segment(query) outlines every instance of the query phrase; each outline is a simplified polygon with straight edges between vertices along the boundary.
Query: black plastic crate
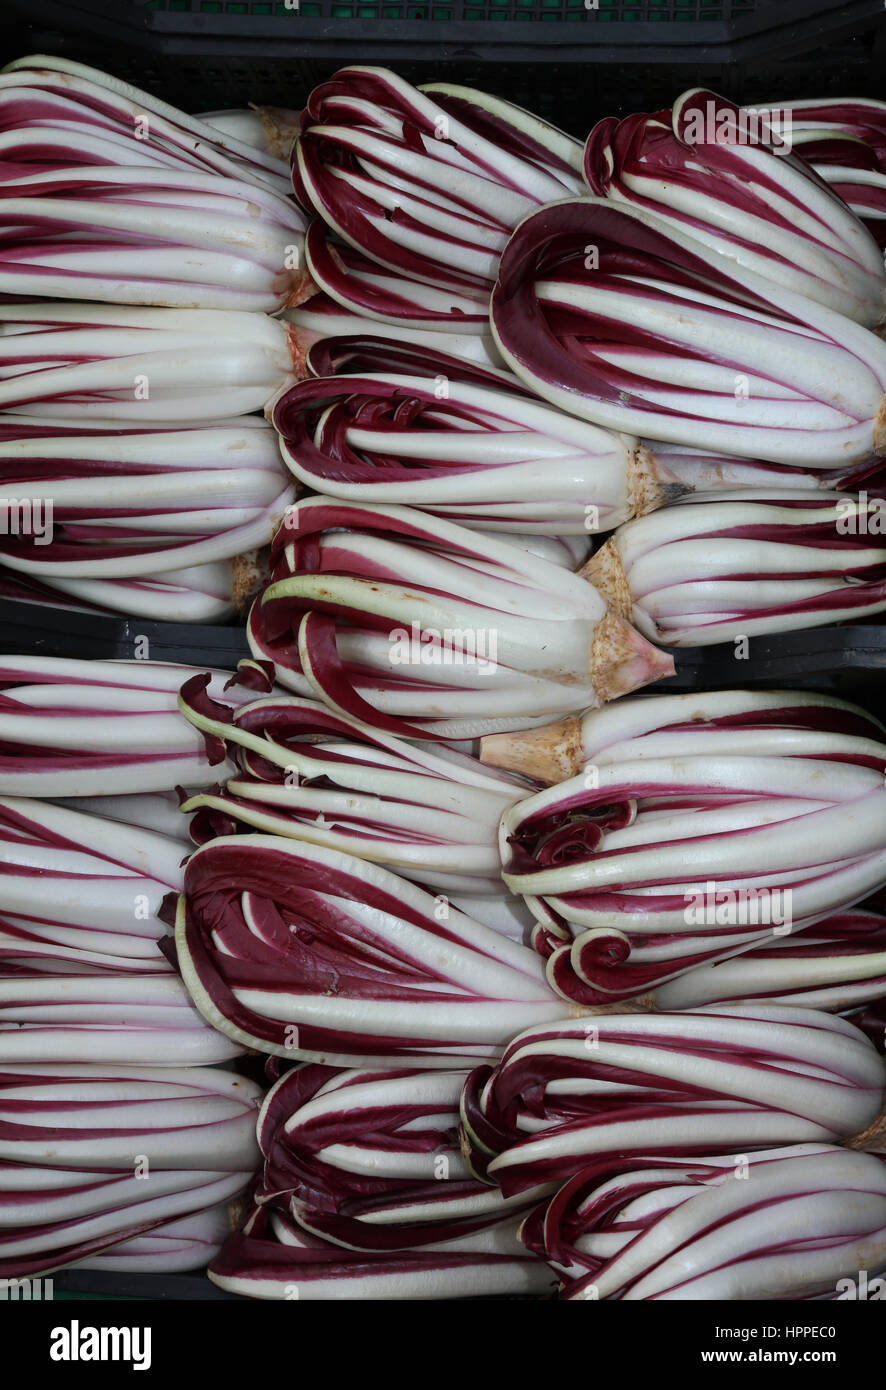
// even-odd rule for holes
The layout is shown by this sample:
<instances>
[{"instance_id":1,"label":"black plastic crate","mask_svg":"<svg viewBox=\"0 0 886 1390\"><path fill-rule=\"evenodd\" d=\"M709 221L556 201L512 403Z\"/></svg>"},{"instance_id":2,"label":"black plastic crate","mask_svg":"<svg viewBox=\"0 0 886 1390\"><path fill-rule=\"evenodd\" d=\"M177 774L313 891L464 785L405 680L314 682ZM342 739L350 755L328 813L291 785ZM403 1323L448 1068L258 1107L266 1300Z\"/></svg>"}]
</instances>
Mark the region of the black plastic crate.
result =
<instances>
[{"instance_id":1,"label":"black plastic crate","mask_svg":"<svg viewBox=\"0 0 886 1390\"><path fill-rule=\"evenodd\" d=\"M31 654L58 657L113 660L145 659L233 669L240 658L250 653L242 626L171 623L113 614L96 614L70 609L57 610L25 602L3 601L0 616L0 651L4 654Z\"/></svg>"},{"instance_id":2,"label":"black plastic crate","mask_svg":"<svg viewBox=\"0 0 886 1390\"><path fill-rule=\"evenodd\" d=\"M300 107L312 86L348 61L390 65L411 81L443 79L481 86L533 110L580 136L602 115L669 105L686 86L704 84L737 101L760 102L817 94L881 95L886 49L886 10L881 0L617 0L477 0L297 0L245 0L4 0L6 13L13 17L6 53L51 52L94 63L189 110L204 110L255 102Z\"/></svg>"},{"instance_id":3,"label":"black plastic crate","mask_svg":"<svg viewBox=\"0 0 886 1390\"><path fill-rule=\"evenodd\" d=\"M42 0L31 4L13 1L29 20L66 32L100 32L105 41L137 44L143 52L174 54L198 47L203 55L245 53L254 58L329 56L337 47L358 39L380 54L412 45L414 57L440 58L440 46L477 47L488 62L508 61L514 50L538 63L553 50L568 48L570 60L605 63L628 54L631 62L664 64L692 55L708 60L717 49L720 62L774 53L780 46L817 45L825 35L856 33L862 24L883 15L880 0L693 0Z\"/></svg>"},{"instance_id":4,"label":"black plastic crate","mask_svg":"<svg viewBox=\"0 0 886 1390\"><path fill-rule=\"evenodd\" d=\"M387 64L411 81L449 80L482 87L530 109L581 137L601 115L668 106L685 87L704 84L735 100L763 103L824 94L883 97L886 68L886 5L880 0L599 0L595 6L580 0L298 0L136 0L3 0L5 57L52 52L94 65L193 112L255 103L301 106L312 86L348 62ZM866 624L754 638L746 661L735 660L731 645L676 652L677 675L653 689L679 691L750 686L797 687L839 694L879 711L886 672L886 627ZM0 653L131 659L147 637L150 659L232 669L248 649L242 629L166 623L6 602L0 614ZM74 1269L53 1275L57 1297L79 1299L232 1300L202 1275L127 1275Z\"/></svg>"},{"instance_id":5,"label":"black plastic crate","mask_svg":"<svg viewBox=\"0 0 886 1390\"><path fill-rule=\"evenodd\" d=\"M52 1274L54 1300L158 1300L166 1302L247 1301L240 1297L221 1289L200 1271L183 1274L143 1274L71 1268Z\"/></svg>"},{"instance_id":6,"label":"black plastic crate","mask_svg":"<svg viewBox=\"0 0 886 1390\"><path fill-rule=\"evenodd\" d=\"M747 660L736 659L731 642L702 648L671 649L676 665L676 675L649 688L651 693L754 687L797 687L861 699L874 709L886 686L886 625L860 624L775 634L749 639ZM0 622L0 654L22 654L114 660L146 659L233 670L240 658L250 654L243 627L180 624L48 608L12 601L4 603Z\"/></svg>"}]
</instances>

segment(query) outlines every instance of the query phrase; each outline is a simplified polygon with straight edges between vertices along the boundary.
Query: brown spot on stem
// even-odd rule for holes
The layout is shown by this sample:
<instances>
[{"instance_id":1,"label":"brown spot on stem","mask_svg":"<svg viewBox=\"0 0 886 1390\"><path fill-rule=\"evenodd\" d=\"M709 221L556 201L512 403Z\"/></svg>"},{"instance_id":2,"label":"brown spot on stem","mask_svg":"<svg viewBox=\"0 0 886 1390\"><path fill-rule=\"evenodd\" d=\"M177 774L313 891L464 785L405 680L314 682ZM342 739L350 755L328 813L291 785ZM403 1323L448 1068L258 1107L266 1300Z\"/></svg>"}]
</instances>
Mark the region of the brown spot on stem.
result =
<instances>
[{"instance_id":1,"label":"brown spot on stem","mask_svg":"<svg viewBox=\"0 0 886 1390\"><path fill-rule=\"evenodd\" d=\"M868 1152L886 1154L886 1107L878 1117L867 1129L845 1141L847 1146L852 1149Z\"/></svg>"},{"instance_id":2,"label":"brown spot on stem","mask_svg":"<svg viewBox=\"0 0 886 1390\"><path fill-rule=\"evenodd\" d=\"M484 736L480 742L480 757L482 762L533 778L548 785L563 781L577 774L583 767L582 726L581 715L572 715L537 729Z\"/></svg>"},{"instance_id":3,"label":"brown spot on stem","mask_svg":"<svg viewBox=\"0 0 886 1390\"><path fill-rule=\"evenodd\" d=\"M647 641L620 615L610 609L596 626L589 653L590 680L599 702L604 703L653 682L673 675L675 670L673 658Z\"/></svg>"},{"instance_id":4,"label":"brown spot on stem","mask_svg":"<svg viewBox=\"0 0 886 1390\"><path fill-rule=\"evenodd\" d=\"M618 614L629 620L632 613L632 600L628 579L615 543L615 538L611 537L579 571L579 575L592 584Z\"/></svg>"}]
</instances>

